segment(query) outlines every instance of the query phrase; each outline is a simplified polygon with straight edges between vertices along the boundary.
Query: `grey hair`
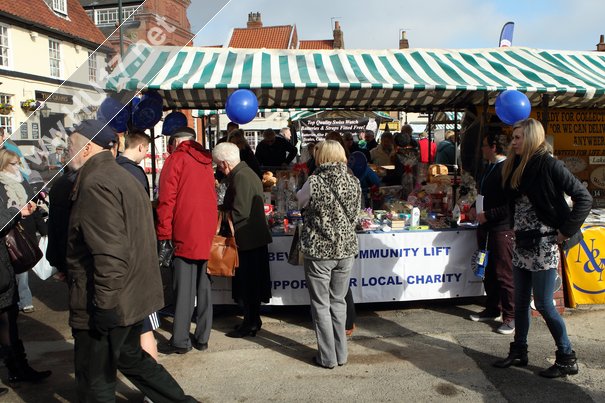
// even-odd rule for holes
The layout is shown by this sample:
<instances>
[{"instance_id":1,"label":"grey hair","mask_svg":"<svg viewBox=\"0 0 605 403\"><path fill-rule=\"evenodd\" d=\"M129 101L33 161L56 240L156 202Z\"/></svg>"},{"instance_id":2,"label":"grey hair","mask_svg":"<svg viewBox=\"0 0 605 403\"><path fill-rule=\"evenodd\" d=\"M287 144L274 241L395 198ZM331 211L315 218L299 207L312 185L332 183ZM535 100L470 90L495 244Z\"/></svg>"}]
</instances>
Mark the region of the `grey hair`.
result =
<instances>
[{"instance_id":1,"label":"grey hair","mask_svg":"<svg viewBox=\"0 0 605 403\"><path fill-rule=\"evenodd\" d=\"M233 167L237 165L240 161L240 151L237 145L233 143L227 142L223 142L216 145L212 152L213 160L216 163L225 162L229 163Z\"/></svg>"}]
</instances>

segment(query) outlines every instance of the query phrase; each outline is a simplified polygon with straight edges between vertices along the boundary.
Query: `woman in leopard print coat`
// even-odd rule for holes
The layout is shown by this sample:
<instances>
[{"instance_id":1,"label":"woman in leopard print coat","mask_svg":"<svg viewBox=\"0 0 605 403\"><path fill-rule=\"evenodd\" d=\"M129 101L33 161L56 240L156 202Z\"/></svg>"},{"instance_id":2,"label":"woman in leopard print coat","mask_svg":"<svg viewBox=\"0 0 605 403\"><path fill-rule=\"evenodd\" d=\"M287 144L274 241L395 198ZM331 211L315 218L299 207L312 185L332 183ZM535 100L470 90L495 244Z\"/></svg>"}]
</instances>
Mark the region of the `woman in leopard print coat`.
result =
<instances>
[{"instance_id":1,"label":"woman in leopard print coat","mask_svg":"<svg viewBox=\"0 0 605 403\"><path fill-rule=\"evenodd\" d=\"M327 140L318 144L315 148L315 159L318 167L298 193L299 205L306 208L304 215L304 224L301 234L301 249L304 254L304 267L310 298L311 309L318 345L318 353L313 359L314 364L326 368L333 368L337 365L344 365L347 361L347 341L345 333L346 307L345 298L348 288L350 274L358 248L355 226L361 206L361 189L358 179L347 172L347 160L344 149L337 141Z\"/></svg>"}]
</instances>

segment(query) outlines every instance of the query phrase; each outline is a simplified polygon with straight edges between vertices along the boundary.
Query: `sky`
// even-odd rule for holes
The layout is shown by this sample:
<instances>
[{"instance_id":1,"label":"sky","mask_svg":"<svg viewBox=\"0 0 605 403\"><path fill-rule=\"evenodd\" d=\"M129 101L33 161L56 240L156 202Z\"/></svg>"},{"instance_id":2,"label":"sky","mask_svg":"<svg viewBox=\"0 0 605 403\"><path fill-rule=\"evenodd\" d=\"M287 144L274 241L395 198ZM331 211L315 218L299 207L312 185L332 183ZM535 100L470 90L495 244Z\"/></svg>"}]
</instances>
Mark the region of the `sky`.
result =
<instances>
[{"instance_id":1,"label":"sky","mask_svg":"<svg viewBox=\"0 0 605 403\"><path fill-rule=\"evenodd\" d=\"M513 45L544 49L575 50L595 50L600 35L605 33L605 23L603 17L603 0L377 0L371 1L361 0L192 0L188 12L193 34L198 33L193 43L198 46L213 45L226 45L232 28L245 28L249 12L260 12L264 26L279 25L296 25L299 39L332 39L332 21L338 20L344 33L345 49L386 49L399 47L400 30L405 30L411 48L451 48L460 49L497 47L502 26L509 20L515 23Z\"/></svg>"}]
</instances>

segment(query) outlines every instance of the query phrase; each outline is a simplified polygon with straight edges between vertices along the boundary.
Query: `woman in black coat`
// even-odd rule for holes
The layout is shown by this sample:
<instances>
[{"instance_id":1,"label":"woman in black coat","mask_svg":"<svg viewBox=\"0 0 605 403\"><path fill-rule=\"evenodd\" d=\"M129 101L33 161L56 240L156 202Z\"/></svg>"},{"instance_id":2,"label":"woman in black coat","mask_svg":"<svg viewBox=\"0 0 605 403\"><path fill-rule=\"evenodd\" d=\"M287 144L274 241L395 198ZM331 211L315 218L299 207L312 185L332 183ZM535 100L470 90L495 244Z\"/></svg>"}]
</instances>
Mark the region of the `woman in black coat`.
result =
<instances>
[{"instance_id":1,"label":"woman in black coat","mask_svg":"<svg viewBox=\"0 0 605 403\"><path fill-rule=\"evenodd\" d=\"M254 336L261 327L260 307L262 302L269 302L271 295L270 273L268 249L268 244L273 242L264 212L262 183L255 172L244 161L240 161L238 148L233 143L225 142L217 145L213 151L213 159L217 166L226 176L226 180L228 185L221 210L231 213L238 250L239 266L233 279L233 299L244 308L244 321L233 331L225 335L229 337L238 338L249 336Z\"/></svg>"},{"instance_id":2,"label":"woman in black coat","mask_svg":"<svg viewBox=\"0 0 605 403\"><path fill-rule=\"evenodd\" d=\"M3 351L4 360L9 376L8 382L13 386L23 381L35 382L49 377L52 371L36 371L30 367L27 361L23 344L19 337L17 322L18 309L17 305L18 297L15 274L9 258L8 251L5 243L0 241L0 345ZM15 198L26 193L24 187L8 186L1 184L0 189L0 236L4 237L21 219L32 215L36 209L36 203L26 201L23 205L15 204ZM18 155L5 149L0 151L0 171L5 170L9 164L16 166L19 162Z\"/></svg>"},{"instance_id":3,"label":"woman in black coat","mask_svg":"<svg viewBox=\"0 0 605 403\"><path fill-rule=\"evenodd\" d=\"M566 250L579 242L582 236L580 229L592 206L592 197L579 180L558 160L549 153L550 147L546 142L544 129L540 122L532 118L516 122L513 128L513 136L509 153L502 169L503 186L509 195L510 205L514 217L515 243L512 260L513 266L515 313L515 335L507 358L493 364L498 367L506 368L512 365L523 366L528 364L527 339L530 322L530 302L533 295L536 308L543 317L557 347L555 365L539 373L542 377L555 378L579 373L576 356L566 330L566 325L553 303L557 272L561 257L560 248ZM565 193L571 197L574 205L570 208L564 198Z\"/></svg>"}]
</instances>

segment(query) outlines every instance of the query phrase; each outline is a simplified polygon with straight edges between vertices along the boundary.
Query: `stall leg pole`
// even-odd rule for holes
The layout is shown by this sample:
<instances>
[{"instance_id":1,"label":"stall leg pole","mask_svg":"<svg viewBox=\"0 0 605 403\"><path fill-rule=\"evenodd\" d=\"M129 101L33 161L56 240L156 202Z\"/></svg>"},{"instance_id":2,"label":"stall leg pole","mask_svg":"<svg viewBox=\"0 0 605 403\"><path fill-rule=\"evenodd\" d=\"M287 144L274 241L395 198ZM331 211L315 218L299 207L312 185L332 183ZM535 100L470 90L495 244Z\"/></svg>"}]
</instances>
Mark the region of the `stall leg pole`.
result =
<instances>
[{"instance_id":1,"label":"stall leg pole","mask_svg":"<svg viewBox=\"0 0 605 403\"><path fill-rule=\"evenodd\" d=\"M541 122L544 128L544 131L547 132L548 126L548 118L549 102L550 98L549 94L543 94L542 97L542 120Z\"/></svg>"},{"instance_id":2,"label":"stall leg pole","mask_svg":"<svg viewBox=\"0 0 605 403\"><path fill-rule=\"evenodd\" d=\"M150 187L152 194L151 196L155 198L156 178L156 145L155 130L153 126L151 129L150 127L150 136L152 140L151 147L151 164L152 182L152 186Z\"/></svg>"},{"instance_id":3,"label":"stall leg pole","mask_svg":"<svg viewBox=\"0 0 605 403\"><path fill-rule=\"evenodd\" d=\"M207 150L208 146L207 141L206 130L205 117L201 117L200 119L201 125L201 136L202 144Z\"/></svg>"},{"instance_id":4,"label":"stall leg pole","mask_svg":"<svg viewBox=\"0 0 605 403\"><path fill-rule=\"evenodd\" d=\"M456 203L456 198L458 186L457 180L458 178L458 170L460 169L457 164L458 160L458 143L459 145L458 136L458 113L456 109L454 112L454 127L455 137L454 135L455 143L455 167L452 188L452 209Z\"/></svg>"},{"instance_id":5,"label":"stall leg pole","mask_svg":"<svg viewBox=\"0 0 605 403\"><path fill-rule=\"evenodd\" d=\"M488 118L489 96L488 91L484 92L482 106L483 110L480 119L480 126L478 138L476 140L476 145L475 152L476 156L475 161L479 161L475 164L474 171L474 177L478 179L480 171L483 169L483 164L480 162L483 160L481 151L482 147L483 138L485 134L488 123Z\"/></svg>"},{"instance_id":6,"label":"stall leg pole","mask_svg":"<svg viewBox=\"0 0 605 403\"><path fill-rule=\"evenodd\" d=\"M428 163L430 166L431 162L431 150L432 130L432 126L433 114L432 109L429 109L428 116Z\"/></svg>"}]
</instances>

